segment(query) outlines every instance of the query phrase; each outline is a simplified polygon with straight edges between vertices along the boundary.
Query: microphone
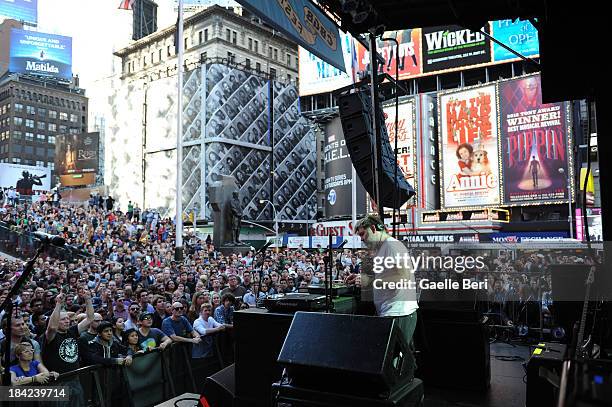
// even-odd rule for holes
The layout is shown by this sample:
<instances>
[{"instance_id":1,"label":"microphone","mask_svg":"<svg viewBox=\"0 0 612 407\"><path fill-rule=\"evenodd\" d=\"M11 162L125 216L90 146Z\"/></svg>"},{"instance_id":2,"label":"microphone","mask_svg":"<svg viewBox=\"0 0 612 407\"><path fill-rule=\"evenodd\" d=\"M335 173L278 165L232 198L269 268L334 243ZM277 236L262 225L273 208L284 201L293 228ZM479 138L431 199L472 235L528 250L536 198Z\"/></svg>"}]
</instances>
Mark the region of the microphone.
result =
<instances>
[{"instance_id":1,"label":"microphone","mask_svg":"<svg viewBox=\"0 0 612 407\"><path fill-rule=\"evenodd\" d=\"M33 232L34 237L39 240L44 244L49 244L57 247L61 247L65 245L65 240L63 237L46 233L47 232L43 232L37 231L39 232Z\"/></svg>"},{"instance_id":2,"label":"microphone","mask_svg":"<svg viewBox=\"0 0 612 407\"><path fill-rule=\"evenodd\" d=\"M264 252L267 248L271 246L273 242L271 241L269 241L265 243L264 246L257 251L254 256L256 256L261 253Z\"/></svg>"},{"instance_id":3,"label":"microphone","mask_svg":"<svg viewBox=\"0 0 612 407\"><path fill-rule=\"evenodd\" d=\"M336 247L336 249L342 249L348 242L348 240L344 240L341 244Z\"/></svg>"}]
</instances>

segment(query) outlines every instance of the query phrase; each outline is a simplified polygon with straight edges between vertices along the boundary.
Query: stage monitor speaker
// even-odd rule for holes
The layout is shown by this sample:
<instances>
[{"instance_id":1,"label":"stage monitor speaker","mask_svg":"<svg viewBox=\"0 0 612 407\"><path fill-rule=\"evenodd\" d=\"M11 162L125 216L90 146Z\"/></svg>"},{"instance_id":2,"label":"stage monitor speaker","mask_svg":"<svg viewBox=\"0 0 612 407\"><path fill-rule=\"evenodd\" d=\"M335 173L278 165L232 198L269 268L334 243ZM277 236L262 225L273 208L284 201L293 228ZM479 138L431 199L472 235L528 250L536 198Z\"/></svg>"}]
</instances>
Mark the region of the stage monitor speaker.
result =
<instances>
[{"instance_id":1,"label":"stage monitor speaker","mask_svg":"<svg viewBox=\"0 0 612 407\"><path fill-rule=\"evenodd\" d=\"M374 188L374 154L375 136L373 132L373 124L371 110L372 103L369 91L365 90L360 90L353 92L339 96L339 109L346 145L354 167L364 187L372 197L375 197ZM398 208L405 203L415 194L415 190L406 180L401 169L395 160L394 151L390 144L381 107L377 119L377 126L381 129L382 147L382 169L381 199L384 207ZM397 195L397 202L394 202L394 191ZM397 171L397 178L394 176Z\"/></svg>"},{"instance_id":2,"label":"stage monitor speaker","mask_svg":"<svg viewBox=\"0 0 612 407\"><path fill-rule=\"evenodd\" d=\"M234 404L235 390L235 365L233 364L206 378L203 391L203 395L210 407L225 406L229 407Z\"/></svg>"},{"instance_id":3,"label":"stage monitor speaker","mask_svg":"<svg viewBox=\"0 0 612 407\"><path fill-rule=\"evenodd\" d=\"M292 323L277 361L287 369L287 375L294 386L322 391L338 392L342 389L356 395L386 397L397 387L410 381L413 377L414 360L403 335L393 318L387 318L340 314L332 314L297 312Z\"/></svg>"},{"instance_id":4,"label":"stage monitor speaker","mask_svg":"<svg viewBox=\"0 0 612 407\"><path fill-rule=\"evenodd\" d=\"M547 373L556 374L559 378L561 375L562 365L566 355L567 347L566 345L555 343L543 343L545 345L536 347L527 364L526 407L530 407L551 406L556 405L556 400L558 396L558 391L546 378Z\"/></svg>"}]
</instances>

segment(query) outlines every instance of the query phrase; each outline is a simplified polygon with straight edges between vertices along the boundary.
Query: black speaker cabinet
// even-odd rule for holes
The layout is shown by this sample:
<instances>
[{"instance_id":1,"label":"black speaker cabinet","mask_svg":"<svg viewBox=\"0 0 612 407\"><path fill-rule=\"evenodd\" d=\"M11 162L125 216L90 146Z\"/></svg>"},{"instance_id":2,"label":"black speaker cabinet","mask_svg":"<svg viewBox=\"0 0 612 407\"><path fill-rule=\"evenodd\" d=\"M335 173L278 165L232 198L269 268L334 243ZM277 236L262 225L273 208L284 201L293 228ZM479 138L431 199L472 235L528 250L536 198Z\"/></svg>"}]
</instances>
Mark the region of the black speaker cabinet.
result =
<instances>
[{"instance_id":1,"label":"black speaker cabinet","mask_svg":"<svg viewBox=\"0 0 612 407\"><path fill-rule=\"evenodd\" d=\"M417 349L419 353L417 375L423 379L428 385L444 388L454 388L481 391L485 391L489 388L491 372L490 363L490 348L488 328L476 318L477 313L463 310L455 311L447 309L435 309L419 308L417 327L414 338Z\"/></svg>"},{"instance_id":2,"label":"black speaker cabinet","mask_svg":"<svg viewBox=\"0 0 612 407\"><path fill-rule=\"evenodd\" d=\"M375 136L373 132L373 124L371 110L371 98L368 90L359 90L353 93L344 94L339 97L339 109L346 145L354 167L364 187L371 196L375 196L374 191L374 154ZM378 170L382 172L381 197L382 202L385 207L394 207L398 208L410 199L415 193L414 189L406 180L401 169L396 163L393 149L390 145L384 119L382 115L382 108L376 122L381 129L382 151L382 168Z\"/></svg>"},{"instance_id":3,"label":"black speaker cabinet","mask_svg":"<svg viewBox=\"0 0 612 407\"><path fill-rule=\"evenodd\" d=\"M235 365L233 364L206 378L203 391L203 395L208 403L209 407L229 407L233 406L236 386L235 385Z\"/></svg>"},{"instance_id":4,"label":"black speaker cabinet","mask_svg":"<svg viewBox=\"0 0 612 407\"><path fill-rule=\"evenodd\" d=\"M541 347L537 347L531 355L527 365L526 407L537 407L556 406L557 391L553 386L541 373L548 371L560 377L564 357L567 349L566 345L554 343L546 343Z\"/></svg>"},{"instance_id":5,"label":"black speaker cabinet","mask_svg":"<svg viewBox=\"0 0 612 407\"><path fill-rule=\"evenodd\" d=\"M382 396L386 397L398 386L410 381L413 359L407 355L407 343L393 318L387 318L351 315L297 312L292 323L277 361L287 369L288 376L294 386L322 391L339 392L344 389L355 395Z\"/></svg>"},{"instance_id":6,"label":"black speaker cabinet","mask_svg":"<svg viewBox=\"0 0 612 407\"><path fill-rule=\"evenodd\" d=\"M277 363L277 359L290 326L293 319L293 314L271 313L264 309L252 308L234 312L235 354L236 388L236 405L253 406L268 406L270 402L271 385L280 379L282 372L282 367Z\"/></svg>"}]
</instances>

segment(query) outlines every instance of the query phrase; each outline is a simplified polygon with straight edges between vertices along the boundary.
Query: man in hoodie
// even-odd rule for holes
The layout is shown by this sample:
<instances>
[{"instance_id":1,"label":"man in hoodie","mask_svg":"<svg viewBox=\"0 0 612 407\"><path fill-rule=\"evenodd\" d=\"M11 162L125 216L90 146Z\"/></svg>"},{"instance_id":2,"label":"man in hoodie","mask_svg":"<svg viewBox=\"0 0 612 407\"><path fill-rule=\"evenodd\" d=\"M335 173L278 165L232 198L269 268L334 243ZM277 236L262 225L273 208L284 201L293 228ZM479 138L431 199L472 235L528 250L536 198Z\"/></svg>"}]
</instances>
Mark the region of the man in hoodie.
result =
<instances>
[{"instance_id":1,"label":"man in hoodie","mask_svg":"<svg viewBox=\"0 0 612 407\"><path fill-rule=\"evenodd\" d=\"M127 356L127 350L123 345L118 342L113 340L113 327L111 323L107 321L103 321L98 325L97 332L97 336L89 342L83 356L86 364L91 365L95 364L110 365L119 365L130 366L132 362L131 356Z\"/></svg>"}]
</instances>

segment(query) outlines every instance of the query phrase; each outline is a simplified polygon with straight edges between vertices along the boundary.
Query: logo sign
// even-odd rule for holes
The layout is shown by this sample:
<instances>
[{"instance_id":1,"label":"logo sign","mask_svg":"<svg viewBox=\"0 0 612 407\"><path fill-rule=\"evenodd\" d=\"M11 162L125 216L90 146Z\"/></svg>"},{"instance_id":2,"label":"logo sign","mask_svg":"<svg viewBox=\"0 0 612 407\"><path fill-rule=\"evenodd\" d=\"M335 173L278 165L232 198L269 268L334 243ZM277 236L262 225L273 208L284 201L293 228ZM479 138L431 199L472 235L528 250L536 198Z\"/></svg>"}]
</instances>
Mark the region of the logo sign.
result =
<instances>
[{"instance_id":1,"label":"logo sign","mask_svg":"<svg viewBox=\"0 0 612 407\"><path fill-rule=\"evenodd\" d=\"M0 0L0 16L2 16L24 22L33 25L37 25L37 8L38 0Z\"/></svg>"},{"instance_id":2,"label":"logo sign","mask_svg":"<svg viewBox=\"0 0 612 407\"><path fill-rule=\"evenodd\" d=\"M482 32L474 32L456 25L425 28L422 29L423 61L423 73L431 73L443 70L449 70L456 69L471 65L488 64L491 60L491 50L490 41ZM489 32L489 23L483 27L484 32Z\"/></svg>"},{"instance_id":3,"label":"logo sign","mask_svg":"<svg viewBox=\"0 0 612 407\"><path fill-rule=\"evenodd\" d=\"M328 197L329 204L333 206L336 202L336 193L334 189L331 189L329 192Z\"/></svg>"},{"instance_id":4,"label":"logo sign","mask_svg":"<svg viewBox=\"0 0 612 407\"><path fill-rule=\"evenodd\" d=\"M240 4L278 30L282 32L292 40L312 53L342 71L346 72L339 31L330 19L313 6L310 1L304 0L237 0Z\"/></svg>"},{"instance_id":5,"label":"logo sign","mask_svg":"<svg viewBox=\"0 0 612 407\"><path fill-rule=\"evenodd\" d=\"M72 79L72 38L63 36L29 31L18 29L11 29L9 71L16 73L52 77L69 81Z\"/></svg>"}]
</instances>

